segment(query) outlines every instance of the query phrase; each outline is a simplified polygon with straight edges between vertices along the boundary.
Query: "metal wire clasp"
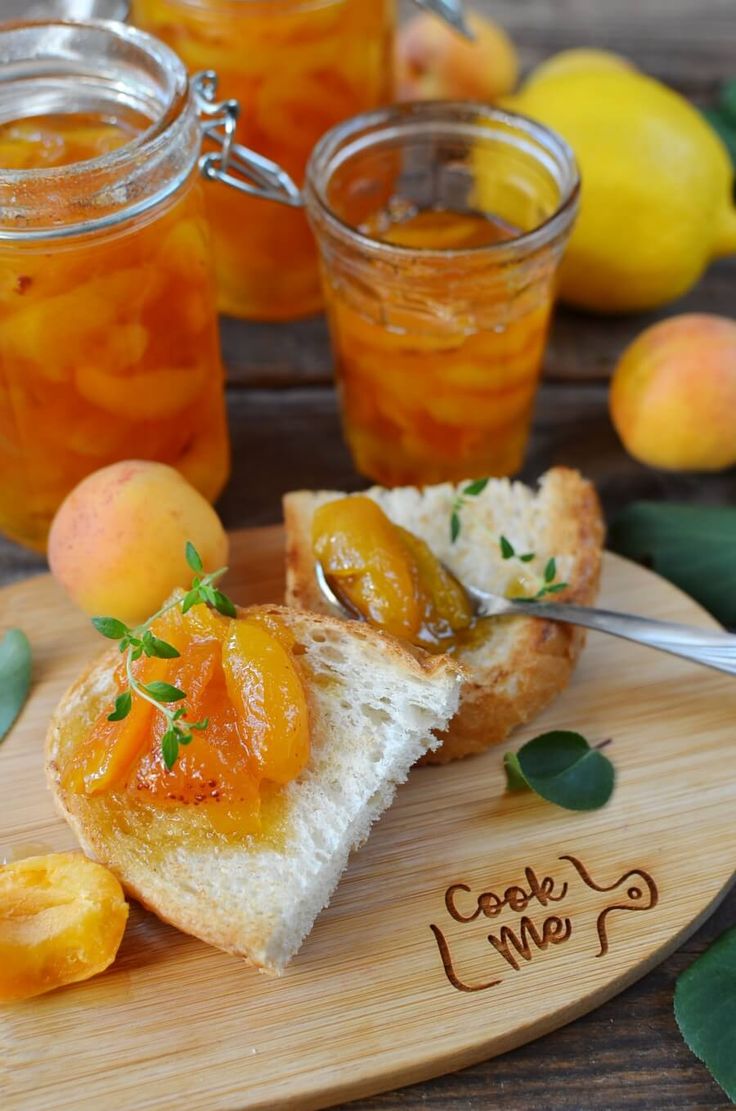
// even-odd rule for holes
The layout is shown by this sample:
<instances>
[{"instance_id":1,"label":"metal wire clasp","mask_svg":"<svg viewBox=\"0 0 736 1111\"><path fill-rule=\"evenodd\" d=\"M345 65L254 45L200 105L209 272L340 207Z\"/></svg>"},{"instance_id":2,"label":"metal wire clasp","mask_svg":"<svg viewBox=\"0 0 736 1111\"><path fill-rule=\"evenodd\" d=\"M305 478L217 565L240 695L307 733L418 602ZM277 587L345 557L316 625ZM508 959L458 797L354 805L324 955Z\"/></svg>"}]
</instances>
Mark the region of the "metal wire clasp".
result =
<instances>
[{"instance_id":1,"label":"metal wire clasp","mask_svg":"<svg viewBox=\"0 0 736 1111\"><path fill-rule=\"evenodd\" d=\"M235 142L235 133L240 112L240 104L235 98L217 102L218 76L213 70L206 70L195 75L192 80L192 88L204 135L220 147L219 151L202 153L199 160L199 168L205 178L219 181L249 195L275 201L293 207L301 207L303 203L301 192L288 174L274 162Z\"/></svg>"}]
</instances>

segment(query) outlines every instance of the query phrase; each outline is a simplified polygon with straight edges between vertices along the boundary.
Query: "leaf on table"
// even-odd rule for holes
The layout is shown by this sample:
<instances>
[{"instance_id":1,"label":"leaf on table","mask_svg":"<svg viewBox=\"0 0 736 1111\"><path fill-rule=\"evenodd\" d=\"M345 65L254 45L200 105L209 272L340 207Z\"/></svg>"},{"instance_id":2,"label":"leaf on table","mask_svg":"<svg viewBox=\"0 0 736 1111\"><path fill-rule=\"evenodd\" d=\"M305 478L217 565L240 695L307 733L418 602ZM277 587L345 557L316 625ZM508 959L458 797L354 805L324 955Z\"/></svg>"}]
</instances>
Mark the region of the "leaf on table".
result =
<instances>
[{"instance_id":1,"label":"leaf on table","mask_svg":"<svg viewBox=\"0 0 736 1111\"><path fill-rule=\"evenodd\" d=\"M680 587L703 605L724 625L736 625L736 508L726 507L678 505L668 503L636 502L626 509L612 522L609 533L609 545L613 550L648 566Z\"/></svg>"},{"instance_id":2,"label":"leaf on table","mask_svg":"<svg viewBox=\"0 0 736 1111\"><path fill-rule=\"evenodd\" d=\"M610 761L596 748L592 748L584 737L576 732L559 730L543 734L526 743L517 753L508 753L503 757L509 791L520 790L525 785L547 801L569 810L582 811L598 809L608 802L613 791L615 780L615 771Z\"/></svg>"},{"instance_id":3,"label":"leaf on table","mask_svg":"<svg viewBox=\"0 0 736 1111\"><path fill-rule=\"evenodd\" d=\"M20 629L10 628L0 642L0 741L5 737L18 716L26 700L31 683L32 658L30 645L26 635Z\"/></svg>"},{"instance_id":4,"label":"leaf on table","mask_svg":"<svg viewBox=\"0 0 736 1111\"><path fill-rule=\"evenodd\" d=\"M704 109L703 114L722 139L728 150L732 160L736 166L736 81L729 81L722 87L717 107Z\"/></svg>"},{"instance_id":5,"label":"leaf on table","mask_svg":"<svg viewBox=\"0 0 736 1111\"><path fill-rule=\"evenodd\" d=\"M736 1104L736 928L732 928L720 937L714 944L680 975L676 985L674 1003L675 1017L685 1042L694 1054L701 1060L732 1102Z\"/></svg>"}]
</instances>

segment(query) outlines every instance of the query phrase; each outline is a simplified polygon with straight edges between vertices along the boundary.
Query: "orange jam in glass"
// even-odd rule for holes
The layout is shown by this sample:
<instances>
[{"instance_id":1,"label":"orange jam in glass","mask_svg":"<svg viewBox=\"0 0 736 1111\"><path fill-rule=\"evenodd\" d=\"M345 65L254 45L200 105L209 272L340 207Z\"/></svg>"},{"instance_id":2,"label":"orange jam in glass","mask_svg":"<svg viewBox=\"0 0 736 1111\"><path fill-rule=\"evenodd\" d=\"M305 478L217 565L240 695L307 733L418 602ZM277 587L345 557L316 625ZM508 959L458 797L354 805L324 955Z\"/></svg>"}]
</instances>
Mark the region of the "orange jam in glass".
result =
<instances>
[{"instance_id":1,"label":"orange jam in glass","mask_svg":"<svg viewBox=\"0 0 736 1111\"><path fill-rule=\"evenodd\" d=\"M577 176L570 152L551 132L519 117L469 104L426 104L397 107L338 126L318 144L308 168L306 202L321 250L323 279L346 436L359 471L383 485L424 484L514 473L523 459L553 301L555 272L575 213Z\"/></svg>"},{"instance_id":2,"label":"orange jam in glass","mask_svg":"<svg viewBox=\"0 0 736 1111\"><path fill-rule=\"evenodd\" d=\"M192 73L213 68L219 76L218 96L238 98L242 107L236 140L279 163L300 186L310 152L318 139L337 122L390 99L393 0L133 0L133 20L175 48ZM221 311L236 316L267 320L289 319L317 311L322 304L315 245L303 211L251 197L214 181L207 190L208 212L213 232Z\"/></svg>"},{"instance_id":3,"label":"orange jam in glass","mask_svg":"<svg viewBox=\"0 0 736 1111\"><path fill-rule=\"evenodd\" d=\"M264 834L279 788L298 777L308 761L310 749L309 710L294 641L289 629L272 614L257 612L233 619L224 618L203 606L196 606L183 616L177 607L153 622L151 630L179 650L179 658L167 659L142 657L130 666L138 682L166 681L186 693L186 721L206 723L179 752L175 763L169 770L162 756L162 736L167 726L165 716L149 702L134 694L130 713L122 721L109 721L110 704L106 703L89 730L79 738L61 775L64 788L90 799L103 795L132 813L137 812L142 820L157 815L192 822L195 830L223 835ZM127 689L128 681L122 663L116 671L117 690Z\"/></svg>"}]
</instances>

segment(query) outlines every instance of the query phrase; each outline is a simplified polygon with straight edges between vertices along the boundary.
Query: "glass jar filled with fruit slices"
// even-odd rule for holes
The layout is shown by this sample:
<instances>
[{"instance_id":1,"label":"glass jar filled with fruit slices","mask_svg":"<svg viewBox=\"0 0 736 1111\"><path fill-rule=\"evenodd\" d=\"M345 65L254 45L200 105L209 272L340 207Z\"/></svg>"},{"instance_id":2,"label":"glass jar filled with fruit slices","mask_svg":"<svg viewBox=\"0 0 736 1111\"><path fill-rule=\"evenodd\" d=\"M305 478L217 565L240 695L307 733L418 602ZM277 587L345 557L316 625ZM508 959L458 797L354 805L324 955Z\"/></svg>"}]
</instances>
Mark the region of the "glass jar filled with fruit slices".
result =
<instances>
[{"instance_id":1,"label":"glass jar filled with fruit slices","mask_svg":"<svg viewBox=\"0 0 736 1111\"><path fill-rule=\"evenodd\" d=\"M553 302L555 274L576 213L579 182L572 151L552 132L518 115L467 102L438 102L381 109L338 125L316 146L306 174L305 199L321 251L326 300L346 434L359 471L384 485L424 484L514 473L522 462Z\"/></svg>"},{"instance_id":2,"label":"glass jar filled with fruit slices","mask_svg":"<svg viewBox=\"0 0 736 1111\"><path fill-rule=\"evenodd\" d=\"M281 164L300 185L309 155L316 141L337 122L390 100L394 14L394 0L132 0L132 21L173 47L193 73L211 68L217 71L223 96L237 98L242 107L236 138ZM267 320L291 319L318 310L322 305L316 249L303 211L258 202L217 184L208 192L208 212L213 234L221 311L235 316Z\"/></svg>"},{"instance_id":3,"label":"glass jar filled with fruit slices","mask_svg":"<svg viewBox=\"0 0 736 1111\"><path fill-rule=\"evenodd\" d=\"M200 172L202 138L224 120L223 139L206 163L240 155L239 168L246 168L245 152L232 145L233 108L223 116L208 85L200 97L190 84L183 64L168 47L140 31L117 23L32 22L0 28L0 517L0 530L30 546L43 548L52 515L66 494L84 475L114 461L130 457L163 461L177 467L208 499L216 498L228 475L229 456L209 230L204 208L205 183ZM266 160L258 158L255 173L268 182L286 180Z\"/></svg>"}]
</instances>

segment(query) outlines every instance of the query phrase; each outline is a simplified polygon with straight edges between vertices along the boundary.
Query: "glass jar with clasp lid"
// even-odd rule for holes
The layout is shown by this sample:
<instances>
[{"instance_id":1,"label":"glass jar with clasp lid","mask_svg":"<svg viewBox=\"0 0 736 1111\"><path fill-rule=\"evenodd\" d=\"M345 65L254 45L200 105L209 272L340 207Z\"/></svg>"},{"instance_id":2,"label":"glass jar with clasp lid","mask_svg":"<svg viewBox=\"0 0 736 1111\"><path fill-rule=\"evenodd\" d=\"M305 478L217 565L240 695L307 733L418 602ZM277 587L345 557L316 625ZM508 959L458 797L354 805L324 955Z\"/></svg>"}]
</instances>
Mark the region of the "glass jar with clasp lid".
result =
<instances>
[{"instance_id":1,"label":"glass jar with clasp lid","mask_svg":"<svg viewBox=\"0 0 736 1111\"><path fill-rule=\"evenodd\" d=\"M214 102L214 81L207 76L194 88L180 59L163 43L120 22L18 22L0 27L0 487L0 530L21 542L43 549L52 515L69 490L88 473L124 457L160 460L176 467L211 500L217 496L228 476L229 458L209 229L204 209L205 176L249 173L240 188L299 204L299 193L287 176L265 159L248 156L232 144L238 106ZM210 135L214 150L202 156L203 135Z\"/></svg>"}]
</instances>

